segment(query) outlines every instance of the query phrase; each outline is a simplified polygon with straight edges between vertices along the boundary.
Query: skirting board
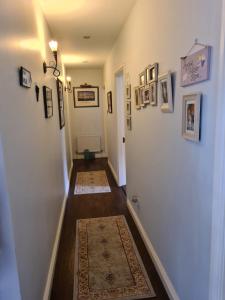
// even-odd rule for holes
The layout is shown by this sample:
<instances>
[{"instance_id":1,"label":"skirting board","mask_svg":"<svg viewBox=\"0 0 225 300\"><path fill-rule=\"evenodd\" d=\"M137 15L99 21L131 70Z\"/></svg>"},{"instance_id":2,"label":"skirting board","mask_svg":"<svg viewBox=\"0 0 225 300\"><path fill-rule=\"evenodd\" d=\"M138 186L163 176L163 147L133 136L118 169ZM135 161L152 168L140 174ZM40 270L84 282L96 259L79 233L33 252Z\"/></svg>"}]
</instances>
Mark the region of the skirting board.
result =
<instances>
[{"instance_id":1,"label":"skirting board","mask_svg":"<svg viewBox=\"0 0 225 300\"><path fill-rule=\"evenodd\" d=\"M58 249L61 232L64 216L66 204L68 196L69 189L69 185L68 184L67 190L64 197L63 201L60 215L56 233L55 239L52 252L49 269L46 283L44 293L43 300L49 300L50 298L50 296L52 284L54 272L56 260ZM69 173L69 181L70 183L72 172L73 166L73 162L71 165L71 167Z\"/></svg>"},{"instance_id":2,"label":"skirting board","mask_svg":"<svg viewBox=\"0 0 225 300\"><path fill-rule=\"evenodd\" d=\"M118 182L118 178L114 169L110 161L108 159L108 164L112 173L115 180L118 186L119 186Z\"/></svg>"},{"instance_id":3,"label":"skirting board","mask_svg":"<svg viewBox=\"0 0 225 300\"><path fill-rule=\"evenodd\" d=\"M127 205L131 215L138 229L146 247L148 252L152 259L154 264L166 290L168 295L171 300L180 300L176 292L174 287L167 274L165 269L162 264L150 240L149 239L147 234L141 223L139 218L132 205L130 201L127 198Z\"/></svg>"}]
</instances>

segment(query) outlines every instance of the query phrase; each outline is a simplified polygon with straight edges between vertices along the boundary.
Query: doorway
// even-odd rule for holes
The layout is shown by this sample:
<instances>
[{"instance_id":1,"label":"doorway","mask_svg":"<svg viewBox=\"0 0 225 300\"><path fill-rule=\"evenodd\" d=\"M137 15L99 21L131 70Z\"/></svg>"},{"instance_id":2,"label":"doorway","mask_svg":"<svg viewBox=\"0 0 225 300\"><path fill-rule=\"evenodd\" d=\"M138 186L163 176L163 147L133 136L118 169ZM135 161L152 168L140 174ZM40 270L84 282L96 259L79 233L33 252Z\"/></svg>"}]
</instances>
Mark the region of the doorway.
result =
<instances>
[{"instance_id":1,"label":"doorway","mask_svg":"<svg viewBox=\"0 0 225 300\"><path fill-rule=\"evenodd\" d=\"M118 155L117 154L118 159L118 185L122 187L126 192L126 159L125 138L125 100L124 102L125 96L124 76L124 72L122 67L120 70L115 73L115 88L116 94L117 122L117 129L118 147L118 151L117 149Z\"/></svg>"}]
</instances>

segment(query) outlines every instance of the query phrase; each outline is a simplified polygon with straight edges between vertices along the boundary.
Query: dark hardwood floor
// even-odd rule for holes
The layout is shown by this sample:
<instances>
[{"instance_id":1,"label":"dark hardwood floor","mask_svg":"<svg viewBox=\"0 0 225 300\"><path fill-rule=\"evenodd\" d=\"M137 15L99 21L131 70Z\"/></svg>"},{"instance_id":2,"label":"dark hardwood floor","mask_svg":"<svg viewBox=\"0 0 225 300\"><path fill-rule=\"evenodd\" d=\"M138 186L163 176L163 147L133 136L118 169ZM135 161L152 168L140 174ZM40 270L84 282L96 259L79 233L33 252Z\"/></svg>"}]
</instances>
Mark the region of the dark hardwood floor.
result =
<instances>
[{"instance_id":1,"label":"dark hardwood floor","mask_svg":"<svg viewBox=\"0 0 225 300\"><path fill-rule=\"evenodd\" d=\"M56 264L50 300L73 300L74 272L75 247L76 221L77 219L94 217L103 217L124 214L142 259L154 289L157 296L150 299L165 300L169 299L147 251L134 222L127 208L125 195L121 188L118 188L105 159L97 159L93 161L75 160L71 180L70 188L65 213ZM74 196L74 190L76 175L77 171L104 170L107 172L109 182L112 192L103 194L79 195Z\"/></svg>"}]
</instances>

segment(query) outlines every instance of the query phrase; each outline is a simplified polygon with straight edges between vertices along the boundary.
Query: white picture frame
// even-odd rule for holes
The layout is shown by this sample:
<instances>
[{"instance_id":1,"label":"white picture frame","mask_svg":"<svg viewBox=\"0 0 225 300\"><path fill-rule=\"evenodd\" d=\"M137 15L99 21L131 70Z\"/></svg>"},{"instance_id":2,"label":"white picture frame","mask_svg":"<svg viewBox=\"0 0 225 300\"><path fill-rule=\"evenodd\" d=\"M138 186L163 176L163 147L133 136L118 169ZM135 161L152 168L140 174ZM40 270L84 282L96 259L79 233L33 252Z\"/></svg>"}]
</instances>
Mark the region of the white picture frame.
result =
<instances>
[{"instance_id":1,"label":"white picture frame","mask_svg":"<svg viewBox=\"0 0 225 300\"><path fill-rule=\"evenodd\" d=\"M137 110L140 110L141 109L140 102L140 90L139 86L138 86L134 88L135 102L135 106Z\"/></svg>"},{"instance_id":2,"label":"white picture frame","mask_svg":"<svg viewBox=\"0 0 225 300\"><path fill-rule=\"evenodd\" d=\"M131 84L127 84L126 87L126 99L131 99Z\"/></svg>"},{"instance_id":3,"label":"white picture frame","mask_svg":"<svg viewBox=\"0 0 225 300\"><path fill-rule=\"evenodd\" d=\"M187 94L183 96L182 111L182 135L185 139L190 140L195 142L199 142L200 140L201 128L201 112L202 94L199 92L195 92L197 93L193 93Z\"/></svg>"},{"instance_id":4,"label":"white picture frame","mask_svg":"<svg viewBox=\"0 0 225 300\"><path fill-rule=\"evenodd\" d=\"M157 106L157 81L155 81L149 84L149 94L150 102L151 106Z\"/></svg>"},{"instance_id":5,"label":"white picture frame","mask_svg":"<svg viewBox=\"0 0 225 300\"><path fill-rule=\"evenodd\" d=\"M146 70L146 83L149 84L155 81L158 81L158 65L159 65L158 63L154 63L154 64L148 66Z\"/></svg>"},{"instance_id":6,"label":"white picture frame","mask_svg":"<svg viewBox=\"0 0 225 300\"><path fill-rule=\"evenodd\" d=\"M126 104L126 112L127 116L131 116L131 101L127 101Z\"/></svg>"},{"instance_id":7,"label":"white picture frame","mask_svg":"<svg viewBox=\"0 0 225 300\"><path fill-rule=\"evenodd\" d=\"M150 104L150 92L149 85L146 85L144 89L144 93L143 100L144 104Z\"/></svg>"},{"instance_id":8,"label":"white picture frame","mask_svg":"<svg viewBox=\"0 0 225 300\"><path fill-rule=\"evenodd\" d=\"M172 85L171 71L170 73L170 71L166 73L160 76L159 75L158 84L158 99L160 107L162 112L167 113L172 113L174 108L173 105Z\"/></svg>"},{"instance_id":9,"label":"white picture frame","mask_svg":"<svg viewBox=\"0 0 225 300\"><path fill-rule=\"evenodd\" d=\"M140 86L139 91L140 101L140 105L143 109L146 105L144 101L146 100L145 99L145 86Z\"/></svg>"},{"instance_id":10,"label":"white picture frame","mask_svg":"<svg viewBox=\"0 0 225 300\"><path fill-rule=\"evenodd\" d=\"M126 119L127 130L130 131L132 130L132 120L131 116L127 116Z\"/></svg>"}]
</instances>

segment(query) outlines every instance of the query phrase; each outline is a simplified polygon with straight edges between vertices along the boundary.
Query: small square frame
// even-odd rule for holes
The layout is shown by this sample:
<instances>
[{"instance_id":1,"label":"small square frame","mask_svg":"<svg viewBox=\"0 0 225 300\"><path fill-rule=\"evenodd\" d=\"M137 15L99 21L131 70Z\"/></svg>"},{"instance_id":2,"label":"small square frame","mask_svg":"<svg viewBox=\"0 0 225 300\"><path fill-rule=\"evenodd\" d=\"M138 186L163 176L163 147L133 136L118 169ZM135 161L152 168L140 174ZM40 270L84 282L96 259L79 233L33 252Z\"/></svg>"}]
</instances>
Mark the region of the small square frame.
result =
<instances>
[{"instance_id":1,"label":"small square frame","mask_svg":"<svg viewBox=\"0 0 225 300\"><path fill-rule=\"evenodd\" d=\"M43 94L44 106L45 118L47 118L47 119L52 117L53 115L53 106L52 93L52 89L48 88L47 86L43 86Z\"/></svg>"},{"instance_id":2,"label":"small square frame","mask_svg":"<svg viewBox=\"0 0 225 300\"><path fill-rule=\"evenodd\" d=\"M26 69L25 68L21 66L19 69L19 79L20 85L26 88L31 88L32 82L31 72Z\"/></svg>"},{"instance_id":3,"label":"small square frame","mask_svg":"<svg viewBox=\"0 0 225 300\"><path fill-rule=\"evenodd\" d=\"M158 63L154 63L153 65L149 65L146 71L146 80L147 84L150 84L151 82L158 81Z\"/></svg>"},{"instance_id":4,"label":"small square frame","mask_svg":"<svg viewBox=\"0 0 225 300\"><path fill-rule=\"evenodd\" d=\"M130 131L132 130L132 120L131 116L127 116L126 118L126 122L127 130Z\"/></svg>"},{"instance_id":5,"label":"small square frame","mask_svg":"<svg viewBox=\"0 0 225 300\"><path fill-rule=\"evenodd\" d=\"M139 85L141 86L145 86L146 84L146 70L145 70L139 74Z\"/></svg>"},{"instance_id":6,"label":"small square frame","mask_svg":"<svg viewBox=\"0 0 225 300\"><path fill-rule=\"evenodd\" d=\"M157 81L155 81L149 84L149 94L150 102L151 106L157 106Z\"/></svg>"},{"instance_id":7,"label":"small square frame","mask_svg":"<svg viewBox=\"0 0 225 300\"><path fill-rule=\"evenodd\" d=\"M127 84L126 87L126 99L131 99L131 84Z\"/></svg>"},{"instance_id":8,"label":"small square frame","mask_svg":"<svg viewBox=\"0 0 225 300\"><path fill-rule=\"evenodd\" d=\"M173 111L173 103L172 88L172 84L171 73L169 70L169 72L160 76L159 75L158 88L158 94L161 111L165 113L172 113Z\"/></svg>"},{"instance_id":9,"label":"small square frame","mask_svg":"<svg viewBox=\"0 0 225 300\"><path fill-rule=\"evenodd\" d=\"M127 101L126 104L126 112L127 116L131 116L131 101Z\"/></svg>"}]
</instances>

